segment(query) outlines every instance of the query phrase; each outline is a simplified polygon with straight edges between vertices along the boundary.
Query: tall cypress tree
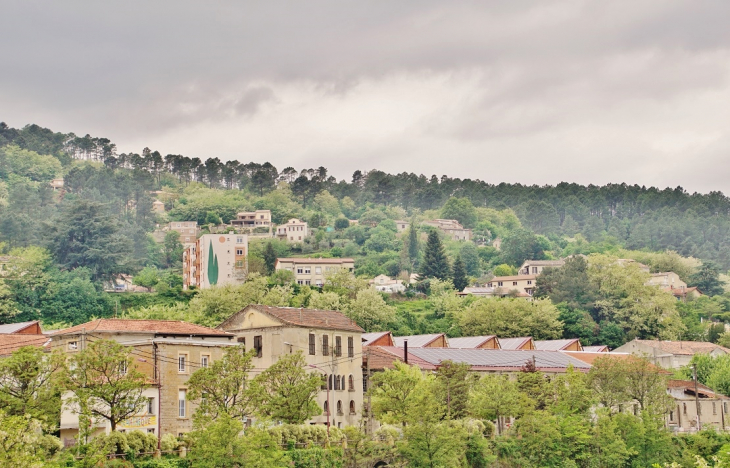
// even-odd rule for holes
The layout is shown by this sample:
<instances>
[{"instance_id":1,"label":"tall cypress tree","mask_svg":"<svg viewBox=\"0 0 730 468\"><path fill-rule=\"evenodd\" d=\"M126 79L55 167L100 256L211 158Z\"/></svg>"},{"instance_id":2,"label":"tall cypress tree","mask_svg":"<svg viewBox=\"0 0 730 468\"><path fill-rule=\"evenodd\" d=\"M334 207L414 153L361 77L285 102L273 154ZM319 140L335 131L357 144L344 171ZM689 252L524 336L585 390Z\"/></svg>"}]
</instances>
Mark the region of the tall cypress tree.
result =
<instances>
[{"instance_id":1,"label":"tall cypress tree","mask_svg":"<svg viewBox=\"0 0 730 468\"><path fill-rule=\"evenodd\" d=\"M264 260L268 274L274 274L275 265L277 260L277 255L275 251L271 242L270 241L267 245L263 254Z\"/></svg>"},{"instance_id":2,"label":"tall cypress tree","mask_svg":"<svg viewBox=\"0 0 730 468\"><path fill-rule=\"evenodd\" d=\"M459 254L454 262L453 269L452 279L455 289L458 291L463 291L468 285L468 279L467 279L465 266Z\"/></svg>"},{"instance_id":3,"label":"tall cypress tree","mask_svg":"<svg viewBox=\"0 0 730 468\"><path fill-rule=\"evenodd\" d=\"M417 229L414 222L412 221L409 231L408 244L408 257L414 266L418 258L419 248Z\"/></svg>"},{"instance_id":4,"label":"tall cypress tree","mask_svg":"<svg viewBox=\"0 0 730 468\"><path fill-rule=\"evenodd\" d=\"M420 279L431 278L436 278L442 280L448 279L451 275L451 270L445 252L444 247L436 231L433 230L429 233L424 256L419 275Z\"/></svg>"}]
</instances>

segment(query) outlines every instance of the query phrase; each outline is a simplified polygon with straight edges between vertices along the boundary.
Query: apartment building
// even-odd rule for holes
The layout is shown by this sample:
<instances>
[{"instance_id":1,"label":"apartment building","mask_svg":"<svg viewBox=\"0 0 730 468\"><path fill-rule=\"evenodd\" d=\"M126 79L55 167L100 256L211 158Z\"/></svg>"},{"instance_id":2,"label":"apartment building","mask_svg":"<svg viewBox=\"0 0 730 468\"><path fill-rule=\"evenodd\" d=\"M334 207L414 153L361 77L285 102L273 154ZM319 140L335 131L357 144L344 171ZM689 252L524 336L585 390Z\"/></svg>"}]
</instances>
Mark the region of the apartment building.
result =
<instances>
[{"instance_id":1,"label":"apartment building","mask_svg":"<svg viewBox=\"0 0 730 468\"><path fill-rule=\"evenodd\" d=\"M354 260L351 258L278 258L275 267L277 271L282 270L293 271L297 284L303 285L323 286L326 275L340 269L345 269L351 272L354 272Z\"/></svg>"},{"instance_id":2,"label":"apartment building","mask_svg":"<svg viewBox=\"0 0 730 468\"><path fill-rule=\"evenodd\" d=\"M183 245L190 244L195 242L200 231L198 226L197 221L185 221L179 222L170 222L168 226L168 231L177 231L180 235L180 241Z\"/></svg>"},{"instance_id":3,"label":"apartment building","mask_svg":"<svg viewBox=\"0 0 730 468\"><path fill-rule=\"evenodd\" d=\"M235 334L238 342L244 343L258 352L253 361L254 368L268 368L284 355L299 351L303 353L310 372L322 374L322 386L316 400L323 410L322 414L311 419L310 424L329 424L336 427L357 425L361 419L363 402L362 345L363 329L341 312L298 308L249 305L223 322L217 329Z\"/></svg>"},{"instance_id":4,"label":"apartment building","mask_svg":"<svg viewBox=\"0 0 730 468\"><path fill-rule=\"evenodd\" d=\"M250 228L265 227L270 228L272 223L271 220L271 210L257 210L255 211L237 213L236 219L231 220L231 224L235 227L244 228Z\"/></svg>"},{"instance_id":5,"label":"apartment building","mask_svg":"<svg viewBox=\"0 0 730 468\"><path fill-rule=\"evenodd\" d=\"M472 238L472 230L463 227L457 220L449 219L436 219L434 220L424 221L422 224L434 227L445 233L445 235L454 240L470 241Z\"/></svg>"},{"instance_id":6,"label":"apartment building","mask_svg":"<svg viewBox=\"0 0 730 468\"><path fill-rule=\"evenodd\" d=\"M189 245L183 254L183 288L187 290L193 287L204 289L217 285L238 284L245 282L247 271L248 236L244 234L206 234L197 239L194 244Z\"/></svg>"},{"instance_id":7,"label":"apartment building","mask_svg":"<svg viewBox=\"0 0 730 468\"><path fill-rule=\"evenodd\" d=\"M276 230L276 237L291 243L303 241L309 234L308 227L308 223L295 218L292 218L285 224L278 226Z\"/></svg>"},{"instance_id":8,"label":"apartment building","mask_svg":"<svg viewBox=\"0 0 730 468\"><path fill-rule=\"evenodd\" d=\"M565 260L528 260L523 263L518 272L519 275L540 275L545 268L559 268L565 265Z\"/></svg>"},{"instance_id":9,"label":"apartment building","mask_svg":"<svg viewBox=\"0 0 730 468\"><path fill-rule=\"evenodd\" d=\"M180 321L112 319L99 319L55 332L50 336L52 348L61 350L69 356L81 351L93 340L110 339L130 347L136 369L147 376L149 384L142 392L148 399L148 404L138 414L123 421L117 426L117 430L124 431L140 430L144 432L156 434L158 438L168 433L179 436L192 430L192 416L197 406L187 398L187 382L192 372L221 358L226 347L237 345L234 335L222 331ZM63 396L60 430L60 438L66 446L74 445L79 429L79 416L75 407L70 401L70 392ZM92 423L95 433L108 433L111 429L107 420L95 417Z\"/></svg>"}]
</instances>

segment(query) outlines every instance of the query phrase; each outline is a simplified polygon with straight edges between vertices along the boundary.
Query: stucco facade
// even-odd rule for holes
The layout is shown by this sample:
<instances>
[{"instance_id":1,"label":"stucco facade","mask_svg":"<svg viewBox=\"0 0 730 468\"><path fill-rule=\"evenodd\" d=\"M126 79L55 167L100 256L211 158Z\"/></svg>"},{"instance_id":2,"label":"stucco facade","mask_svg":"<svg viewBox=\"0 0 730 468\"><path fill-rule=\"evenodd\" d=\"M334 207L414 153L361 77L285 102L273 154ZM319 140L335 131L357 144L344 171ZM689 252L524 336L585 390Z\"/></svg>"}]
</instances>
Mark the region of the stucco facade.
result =
<instances>
[{"instance_id":1,"label":"stucco facade","mask_svg":"<svg viewBox=\"0 0 730 468\"><path fill-rule=\"evenodd\" d=\"M190 289L193 285L199 289L205 289L215 285L236 284L243 283L246 278L247 264L246 259L248 252L248 236L244 234L206 234L197 239L195 243L189 246L183 253L183 289Z\"/></svg>"},{"instance_id":2,"label":"stucco facade","mask_svg":"<svg viewBox=\"0 0 730 468\"><path fill-rule=\"evenodd\" d=\"M276 271L283 270L291 271L294 274L297 284L306 285L322 286L324 284L326 275L334 272L339 269L345 269L349 271L354 271L354 260L351 258L278 258L275 267Z\"/></svg>"},{"instance_id":3,"label":"stucco facade","mask_svg":"<svg viewBox=\"0 0 730 468\"><path fill-rule=\"evenodd\" d=\"M236 335L238 341L246 344L247 348L258 349L258 356L253 359L254 368L267 368L276 362L281 356L298 351L302 352L310 371L326 376L327 385L323 385L317 397L317 402L321 409L330 408L330 425L340 427L359 424L363 409L362 340L362 329L340 312L251 305L226 320L218 328ZM327 412L310 420L310 424L327 424Z\"/></svg>"},{"instance_id":4,"label":"stucco facade","mask_svg":"<svg viewBox=\"0 0 730 468\"><path fill-rule=\"evenodd\" d=\"M286 224L280 225L276 228L276 237L285 240L290 243L302 242L309 234L308 223L292 217Z\"/></svg>"}]
</instances>

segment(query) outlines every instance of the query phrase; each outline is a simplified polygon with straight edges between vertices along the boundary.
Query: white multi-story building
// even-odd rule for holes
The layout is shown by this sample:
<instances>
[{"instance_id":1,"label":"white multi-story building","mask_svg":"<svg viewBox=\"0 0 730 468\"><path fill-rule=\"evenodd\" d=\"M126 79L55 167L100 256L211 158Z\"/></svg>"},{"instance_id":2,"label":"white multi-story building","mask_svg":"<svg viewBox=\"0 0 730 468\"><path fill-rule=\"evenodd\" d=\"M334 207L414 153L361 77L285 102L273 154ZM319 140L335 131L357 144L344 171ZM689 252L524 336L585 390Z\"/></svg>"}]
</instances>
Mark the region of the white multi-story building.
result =
<instances>
[{"instance_id":1,"label":"white multi-story building","mask_svg":"<svg viewBox=\"0 0 730 468\"><path fill-rule=\"evenodd\" d=\"M208 234L202 236L185 250L183 256L183 289L194 287L201 289L205 289L215 285L238 284L245 282L247 270L248 238L246 234Z\"/></svg>"},{"instance_id":2,"label":"white multi-story building","mask_svg":"<svg viewBox=\"0 0 730 468\"><path fill-rule=\"evenodd\" d=\"M285 224L278 226L276 230L276 237L293 243L303 241L309 234L308 227L308 223L298 219L292 218Z\"/></svg>"}]
</instances>

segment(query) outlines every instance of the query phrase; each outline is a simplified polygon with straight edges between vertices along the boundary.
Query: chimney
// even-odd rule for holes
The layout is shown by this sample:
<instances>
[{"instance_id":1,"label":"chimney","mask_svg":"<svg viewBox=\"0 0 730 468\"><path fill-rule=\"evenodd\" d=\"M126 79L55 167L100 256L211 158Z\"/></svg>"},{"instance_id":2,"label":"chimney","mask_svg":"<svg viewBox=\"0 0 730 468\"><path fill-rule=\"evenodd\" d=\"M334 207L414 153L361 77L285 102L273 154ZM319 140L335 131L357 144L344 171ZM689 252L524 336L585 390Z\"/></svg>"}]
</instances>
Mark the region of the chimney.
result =
<instances>
[{"instance_id":1,"label":"chimney","mask_svg":"<svg viewBox=\"0 0 730 468\"><path fill-rule=\"evenodd\" d=\"M408 340L404 340L404 359L406 364L408 364Z\"/></svg>"}]
</instances>

